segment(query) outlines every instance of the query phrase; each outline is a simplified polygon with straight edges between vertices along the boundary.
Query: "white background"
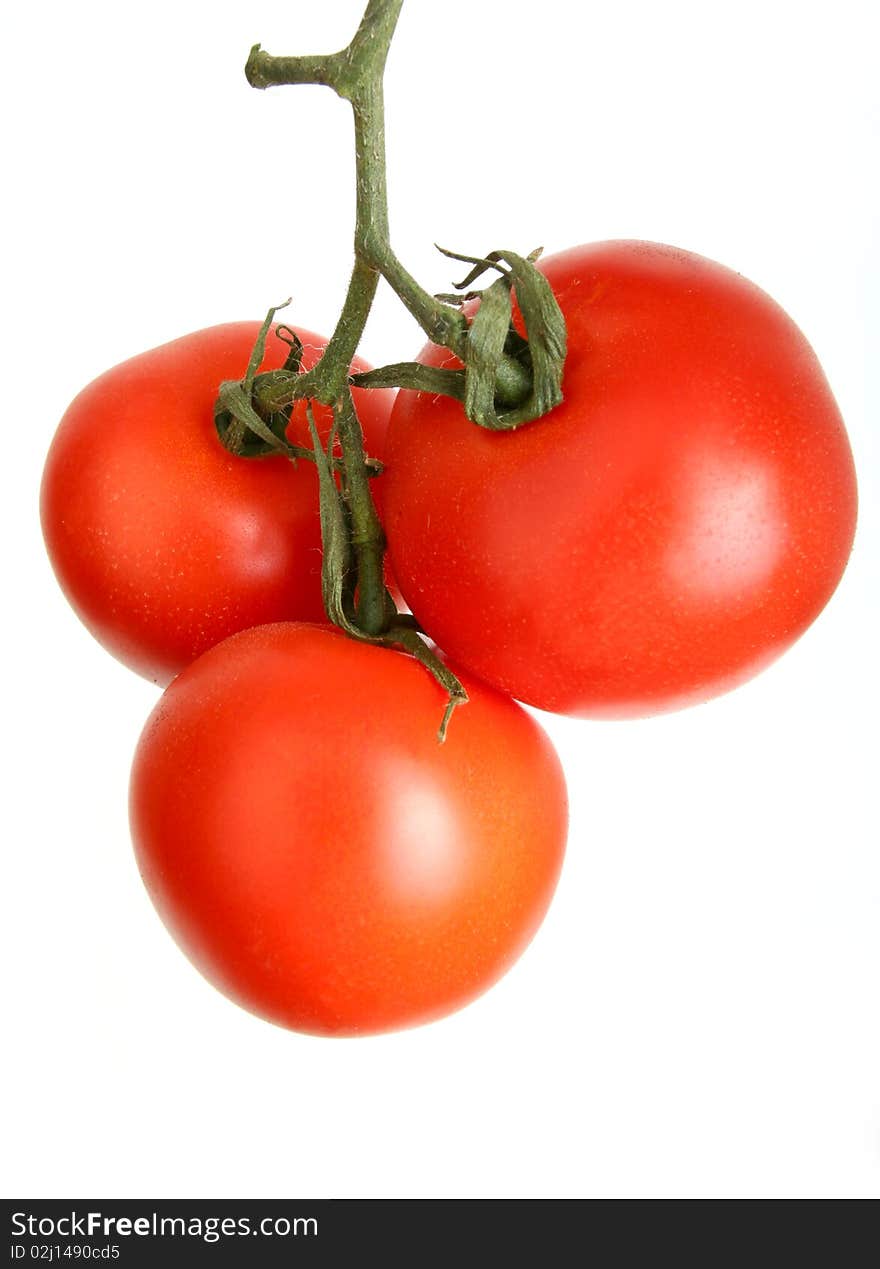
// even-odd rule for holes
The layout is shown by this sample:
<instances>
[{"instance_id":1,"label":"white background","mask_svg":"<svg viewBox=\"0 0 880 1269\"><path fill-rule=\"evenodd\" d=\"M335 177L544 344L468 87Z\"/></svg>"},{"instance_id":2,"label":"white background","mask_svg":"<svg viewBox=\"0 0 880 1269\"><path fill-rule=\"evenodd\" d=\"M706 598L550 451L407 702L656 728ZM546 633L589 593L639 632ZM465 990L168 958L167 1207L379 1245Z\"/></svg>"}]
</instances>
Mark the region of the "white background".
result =
<instances>
[{"instance_id":1,"label":"white background","mask_svg":"<svg viewBox=\"0 0 880 1269\"><path fill-rule=\"evenodd\" d=\"M157 691L108 658L81 628L56 589L39 537L36 494L44 452L68 400L104 367L183 332L224 320L257 317L291 292L293 321L330 332L350 267L352 145L347 108L325 89L250 90L241 69L253 41L273 52L325 51L345 43L360 14L360 2L46 3L8 8L2 109L7 126L3 410L4 653L3 962L7 975L3 1191L18 1196L862 1196L880 1193L880 866L877 827L878 338L877 97L870 98L869 1L573 5L569 0L408 1L391 56L387 83L392 231L397 251L431 290L452 280L434 240L468 251L634 236L670 242L717 258L756 280L789 310L818 349L849 426L861 477L862 519L852 564L828 611L783 661L736 694L696 710L641 723L603 724L545 718L571 779L572 827L565 873L549 918L522 962L481 1001L438 1025L383 1038L333 1042L282 1032L238 1010L203 982L165 933L142 890L129 848L126 805L129 757ZM383 292L363 347L374 364L413 355L422 339L394 298Z\"/></svg>"}]
</instances>

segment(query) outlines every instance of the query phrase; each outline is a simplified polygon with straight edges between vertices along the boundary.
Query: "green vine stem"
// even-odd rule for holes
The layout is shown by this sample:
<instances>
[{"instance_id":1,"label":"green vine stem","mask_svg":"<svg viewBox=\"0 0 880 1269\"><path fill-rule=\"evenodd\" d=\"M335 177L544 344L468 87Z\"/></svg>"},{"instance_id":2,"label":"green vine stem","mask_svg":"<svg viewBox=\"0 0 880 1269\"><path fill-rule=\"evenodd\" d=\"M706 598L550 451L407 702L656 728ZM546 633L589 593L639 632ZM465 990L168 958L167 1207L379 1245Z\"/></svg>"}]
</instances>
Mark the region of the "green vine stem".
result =
<instances>
[{"instance_id":1,"label":"green vine stem","mask_svg":"<svg viewBox=\"0 0 880 1269\"><path fill-rule=\"evenodd\" d=\"M348 387L334 405L334 420L342 451L343 487L346 492L351 523L350 538L354 556L357 581L355 616L358 627L367 635L375 636L383 633L397 612L384 584L384 565L385 537L370 490L363 446L363 436Z\"/></svg>"},{"instance_id":2,"label":"green vine stem","mask_svg":"<svg viewBox=\"0 0 880 1269\"><path fill-rule=\"evenodd\" d=\"M327 85L352 105L355 132L356 180L355 264L340 322L321 360L297 392L331 404L338 395L339 384L348 371L369 314L380 275L385 277L432 341L448 346L460 356L464 353L467 328L465 316L427 293L399 262L390 245L386 173L383 76L389 48L404 0L370 0L356 34L346 49L326 56L280 57L265 53L258 44L252 49L244 71L250 84L258 89L291 84L314 83Z\"/></svg>"},{"instance_id":3,"label":"green vine stem","mask_svg":"<svg viewBox=\"0 0 880 1269\"><path fill-rule=\"evenodd\" d=\"M344 49L327 55L275 56L253 46L244 71L251 86L262 89L280 85L323 84L351 104L354 121L357 187L353 269L339 321L318 363L303 373L294 346L282 370L256 374L275 309L269 312L244 381L221 384L216 411L218 432L225 445L245 457L277 451L293 459L304 456L286 441L285 430L295 400L315 400L333 408L334 421L329 448L323 449L310 415L321 493L324 599L328 617L353 637L403 647L423 662L448 693L449 703L441 728L442 740L452 709L467 698L461 684L421 637L410 617L397 612L384 584L384 536L368 485L376 467L364 456L362 435L351 398L350 382L363 386L422 386L432 377L429 369L407 362L351 378L351 368L381 277L387 281L431 340L452 350L462 366L430 381L461 401L468 417L481 426L497 429L514 427L540 416L560 401L565 326L548 284L533 266L534 258L496 251L485 257L460 257L475 265L467 284L488 268L500 275L485 292L473 321L461 309L461 301L429 294L401 264L390 245L385 154L383 82L385 63L404 0L369 0L355 35ZM515 288L526 337L513 327L512 292Z\"/></svg>"}]
</instances>

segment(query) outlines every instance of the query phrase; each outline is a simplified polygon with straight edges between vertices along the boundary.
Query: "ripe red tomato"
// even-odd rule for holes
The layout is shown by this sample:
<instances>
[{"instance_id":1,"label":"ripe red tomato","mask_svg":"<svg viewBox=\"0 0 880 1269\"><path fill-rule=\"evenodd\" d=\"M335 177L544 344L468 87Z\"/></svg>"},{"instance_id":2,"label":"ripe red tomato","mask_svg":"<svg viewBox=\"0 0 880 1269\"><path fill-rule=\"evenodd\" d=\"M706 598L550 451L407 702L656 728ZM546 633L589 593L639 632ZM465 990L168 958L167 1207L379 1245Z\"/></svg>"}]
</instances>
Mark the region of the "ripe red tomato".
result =
<instances>
[{"instance_id":1,"label":"ripe red tomato","mask_svg":"<svg viewBox=\"0 0 880 1269\"><path fill-rule=\"evenodd\" d=\"M320 582L321 548L316 471L310 461L291 462L279 456L248 460L232 456L219 444L212 411L220 381L243 378L260 323L240 322L202 330L135 357L100 376L73 401L60 424L48 455L41 495L42 524L49 554L62 588L85 625L112 654L149 679L164 684L202 652L234 632L258 624L287 619L323 620ZM393 393L360 390L355 393L368 455L381 457ZM296 405L287 435L292 442L311 446L303 402ZM302 329L304 369L314 364L325 341ZM282 365L288 347L270 333L263 369ZM315 418L326 436L331 412L318 406Z\"/></svg>"},{"instance_id":2,"label":"ripe red tomato","mask_svg":"<svg viewBox=\"0 0 880 1269\"><path fill-rule=\"evenodd\" d=\"M242 632L207 652L172 682L149 719L135 755L131 787L132 834L144 882L166 924L203 975L240 1005L284 1027L327 1035L352 1035L409 1026L439 1017L479 995L509 967L536 931L553 894L563 855L567 816L565 787L556 753L534 720L511 700L478 683L467 683L471 701L456 711L444 745L436 739L446 695L410 656L355 642L326 627L280 624Z\"/></svg>"},{"instance_id":3,"label":"ripe red tomato","mask_svg":"<svg viewBox=\"0 0 880 1269\"><path fill-rule=\"evenodd\" d=\"M642 715L703 701L747 679L787 648L819 614L841 577L851 547L856 515L855 470L841 418L817 359L798 328L768 296L736 273L698 256L665 246L624 240L574 248L541 263L566 318L569 340L561 406L516 432L490 433L469 423L456 401L401 391L392 414L387 443L384 506L392 563L401 592L423 626L456 663L524 701L551 710L593 717ZM452 364L446 351L429 344L421 358L432 365Z\"/></svg>"}]
</instances>

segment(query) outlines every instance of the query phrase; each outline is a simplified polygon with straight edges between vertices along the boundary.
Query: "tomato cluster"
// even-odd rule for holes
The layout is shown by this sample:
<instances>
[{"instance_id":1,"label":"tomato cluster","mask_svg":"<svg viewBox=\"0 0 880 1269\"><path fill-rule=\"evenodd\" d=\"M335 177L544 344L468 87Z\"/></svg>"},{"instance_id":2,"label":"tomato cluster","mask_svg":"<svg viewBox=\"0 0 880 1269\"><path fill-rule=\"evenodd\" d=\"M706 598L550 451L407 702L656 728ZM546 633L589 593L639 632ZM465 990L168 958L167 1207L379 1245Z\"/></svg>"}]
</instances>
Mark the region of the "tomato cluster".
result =
<instances>
[{"instance_id":1,"label":"tomato cluster","mask_svg":"<svg viewBox=\"0 0 880 1269\"><path fill-rule=\"evenodd\" d=\"M206 330L129 361L90 385L69 408L51 448L41 497L45 538L61 585L88 627L121 661L168 687L146 726L133 764L131 823L141 873L164 920L202 973L232 998L275 1023L320 1034L358 1034L425 1022L467 1002L503 973L537 929L559 876L566 831L566 793L557 757L535 721L517 702L591 718L647 715L705 700L752 676L793 642L826 604L845 567L855 527L856 481L843 423L816 357L797 327L767 295L735 273L689 253L645 243L615 242L572 249L541 264L566 321L569 347L561 406L515 431L491 432L470 424L458 400L426 392L355 389L367 451L386 465L375 484L397 585L420 626L460 671L469 697L441 746L435 736L444 693L412 656L352 639L322 623L318 481L312 465L276 455L245 461L219 443L212 409L219 382L242 374L258 329L248 322ZM305 406L294 406L287 438L311 446ZM421 359L434 367L456 365L449 352L429 344ZM265 366L280 366L287 348L270 339ZM300 331L311 366L324 342ZM317 409L318 430L326 437L330 414Z\"/></svg>"}]
</instances>

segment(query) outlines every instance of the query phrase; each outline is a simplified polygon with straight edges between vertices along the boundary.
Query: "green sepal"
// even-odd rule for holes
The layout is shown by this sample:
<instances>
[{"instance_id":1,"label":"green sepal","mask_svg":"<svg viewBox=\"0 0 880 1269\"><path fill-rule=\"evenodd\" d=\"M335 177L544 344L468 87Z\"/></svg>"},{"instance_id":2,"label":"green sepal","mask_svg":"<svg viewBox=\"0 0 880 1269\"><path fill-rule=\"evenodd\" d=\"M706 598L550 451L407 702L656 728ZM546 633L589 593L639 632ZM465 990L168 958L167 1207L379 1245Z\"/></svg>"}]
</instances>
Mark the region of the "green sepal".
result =
<instances>
[{"instance_id":1,"label":"green sepal","mask_svg":"<svg viewBox=\"0 0 880 1269\"><path fill-rule=\"evenodd\" d=\"M281 411L270 416L269 421L262 419L253 408L250 396L242 381L224 381L220 386L214 409L214 422L220 442L237 457L250 458L282 453L292 458L297 457L293 447L288 445L285 435L290 416Z\"/></svg>"},{"instance_id":2,"label":"green sepal","mask_svg":"<svg viewBox=\"0 0 880 1269\"><path fill-rule=\"evenodd\" d=\"M258 375L257 371L264 357L267 339L275 314L289 303L289 299L282 304L270 308L262 324L250 356L244 379L237 381L230 380L221 383L214 408L214 422L221 444L236 456L250 458L282 453L292 458L299 456L286 440L286 432L289 422L289 409L274 410L265 420L253 407L255 382L273 381L282 376L288 383L291 373L298 375L302 357L302 344L295 332L288 326L279 327L277 332L291 348L281 370Z\"/></svg>"},{"instance_id":3,"label":"green sepal","mask_svg":"<svg viewBox=\"0 0 880 1269\"><path fill-rule=\"evenodd\" d=\"M319 509L322 539L322 595L325 611L330 621L348 634L360 637L352 622L354 581L352 569L351 528L345 503L336 481L331 461L332 452L335 440L335 426L331 431L326 452L318 434L311 405L307 402L306 408L319 484Z\"/></svg>"},{"instance_id":4,"label":"green sepal","mask_svg":"<svg viewBox=\"0 0 880 1269\"><path fill-rule=\"evenodd\" d=\"M511 323L511 293L506 278L500 277L483 292L480 304L469 326L466 365L466 384L464 406L467 417L479 426L496 431L506 425L495 410L496 379L499 365L504 354L504 346Z\"/></svg>"},{"instance_id":5,"label":"green sepal","mask_svg":"<svg viewBox=\"0 0 880 1269\"><path fill-rule=\"evenodd\" d=\"M468 702L467 691L457 677L424 640L418 632L409 625L398 624L390 628L383 640L387 645L401 647L416 659L435 679L446 692L448 699L438 730L438 739L441 744L445 742L449 723L456 708Z\"/></svg>"},{"instance_id":6,"label":"green sepal","mask_svg":"<svg viewBox=\"0 0 880 1269\"><path fill-rule=\"evenodd\" d=\"M510 266L510 276L525 327L531 363L533 388L531 398L511 414L527 413L528 419L539 418L562 401L562 378L567 346L565 321L548 280L534 266L533 261L505 251L504 258Z\"/></svg>"},{"instance_id":7,"label":"green sepal","mask_svg":"<svg viewBox=\"0 0 880 1269\"><path fill-rule=\"evenodd\" d=\"M415 362L401 362L352 375L349 382L354 386L364 388L405 388L437 395L446 395L463 402L465 395L465 370L434 367Z\"/></svg>"},{"instance_id":8,"label":"green sepal","mask_svg":"<svg viewBox=\"0 0 880 1269\"><path fill-rule=\"evenodd\" d=\"M541 250L524 257L509 251L494 251L483 257L470 256L438 248L446 256L474 266L456 287L472 298L477 294L468 289L486 272L493 269L501 276L480 294L480 305L469 328L465 412L471 421L490 430L510 430L543 416L562 401L562 379L566 350L566 323L547 279L534 266ZM510 292L514 290L527 335L524 340L510 320L503 341L500 333L502 302L506 290L509 309ZM488 303L489 314L480 317ZM494 363L494 372L490 376L490 365Z\"/></svg>"}]
</instances>

